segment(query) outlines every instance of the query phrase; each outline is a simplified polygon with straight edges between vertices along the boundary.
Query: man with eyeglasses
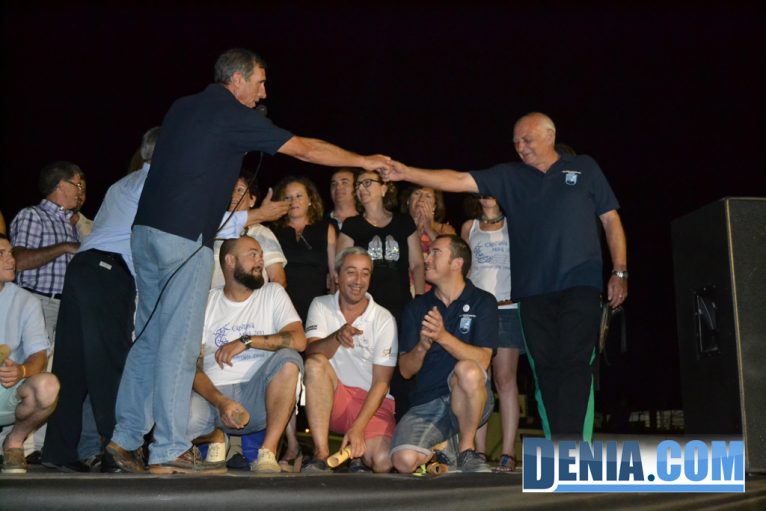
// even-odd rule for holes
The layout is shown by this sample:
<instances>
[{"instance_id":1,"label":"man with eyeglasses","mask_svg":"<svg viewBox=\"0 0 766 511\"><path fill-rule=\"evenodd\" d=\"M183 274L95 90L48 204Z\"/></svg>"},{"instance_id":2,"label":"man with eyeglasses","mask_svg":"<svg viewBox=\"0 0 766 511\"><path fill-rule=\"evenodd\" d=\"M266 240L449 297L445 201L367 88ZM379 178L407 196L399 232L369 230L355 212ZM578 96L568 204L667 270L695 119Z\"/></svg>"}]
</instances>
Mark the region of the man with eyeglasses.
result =
<instances>
[{"instance_id":1,"label":"man with eyeglasses","mask_svg":"<svg viewBox=\"0 0 766 511\"><path fill-rule=\"evenodd\" d=\"M67 266L78 249L80 241L76 227L69 221L80 200L84 177L82 170L74 163L59 160L42 169L39 179L39 189L44 197L39 204L22 209L12 221L10 231L18 273L16 283L20 286L37 295L42 303L47 333L52 342L55 337L55 328L63 285Z\"/></svg>"},{"instance_id":2,"label":"man with eyeglasses","mask_svg":"<svg viewBox=\"0 0 766 511\"><path fill-rule=\"evenodd\" d=\"M80 240L76 227L70 220L80 201L85 173L76 164L65 161L57 161L43 168L39 177L38 186L43 198L39 204L22 209L11 222L10 233L17 269L16 284L36 295L42 304L45 326L50 342L54 343L56 326L67 266L78 249ZM35 433L32 442L34 452L43 449L44 428Z\"/></svg>"}]
</instances>

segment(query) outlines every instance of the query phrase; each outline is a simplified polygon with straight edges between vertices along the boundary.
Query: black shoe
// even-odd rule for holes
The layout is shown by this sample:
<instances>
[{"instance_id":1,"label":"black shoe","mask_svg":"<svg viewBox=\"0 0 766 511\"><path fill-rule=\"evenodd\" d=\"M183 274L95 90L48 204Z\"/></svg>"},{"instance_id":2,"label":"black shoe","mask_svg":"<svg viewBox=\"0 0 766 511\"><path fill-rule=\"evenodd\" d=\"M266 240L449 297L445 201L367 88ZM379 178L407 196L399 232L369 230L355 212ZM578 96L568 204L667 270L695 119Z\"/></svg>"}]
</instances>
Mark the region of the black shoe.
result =
<instances>
[{"instance_id":1,"label":"black shoe","mask_svg":"<svg viewBox=\"0 0 766 511\"><path fill-rule=\"evenodd\" d=\"M356 458L349 461L347 468L347 473L370 473L373 471L363 463L362 459Z\"/></svg>"},{"instance_id":2,"label":"black shoe","mask_svg":"<svg viewBox=\"0 0 766 511\"><path fill-rule=\"evenodd\" d=\"M42 456L41 451L37 450L35 450L25 457L28 464L37 465L43 464L42 463Z\"/></svg>"},{"instance_id":3,"label":"black shoe","mask_svg":"<svg viewBox=\"0 0 766 511\"><path fill-rule=\"evenodd\" d=\"M103 455L100 453L93 456L86 458L80 460L90 467L90 472L96 472L100 470Z\"/></svg>"},{"instance_id":4,"label":"black shoe","mask_svg":"<svg viewBox=\"0 0 766 511\"><path fill-rule=\"evenodd\" d=\"M42 462L41 465L47 468L57 470L61 472L72 473L90 473L90 466L86 464L79 460L72 462L59 464L51 462L45 461Z\"/></svg>"},{"instance_id":5,"label":"black shoe","mask_svg":"<svg viewBox=\"0 0 766 511\"><path fill-rule=\"evenodd\" d=\"M250 470L250 466L247 460L242 453L236 453L227 461L226 466L231 469L240 470Z\"/></svg>"},{"instance_id":6,"label":"black shoe","mask_svg":"<svg viewBox=\"0 0 766 511\"><path fill-rule=\"evenodd\" d=\"M101 458L100 463L100 473L120 473L124 471L119 467L115 461L113 456L109 452L105 452Z\"/></svg>"},{"instance_id":7,"label":"black shoe","mask_svg":"<svg viewBox=\"0 0 766 511\"><path fill-rule=\"evenodd\" d=\"M302 464L301 472L324 473L331 473L332 471L328 466L325 460L323 460L312 457L310 460Z\"/></svg>"}]
</instances>

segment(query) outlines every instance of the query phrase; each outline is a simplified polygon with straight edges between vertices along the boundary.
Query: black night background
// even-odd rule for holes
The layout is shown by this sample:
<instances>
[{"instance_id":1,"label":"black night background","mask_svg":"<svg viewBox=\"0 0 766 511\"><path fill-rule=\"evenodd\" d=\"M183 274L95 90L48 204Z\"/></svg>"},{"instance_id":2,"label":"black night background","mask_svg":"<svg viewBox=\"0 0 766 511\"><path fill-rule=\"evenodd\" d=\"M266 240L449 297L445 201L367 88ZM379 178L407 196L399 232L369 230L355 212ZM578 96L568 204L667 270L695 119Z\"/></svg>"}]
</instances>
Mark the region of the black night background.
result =
<instances>
[{"instance_id":1,"label":"black night background","mask_svg":"<svg viewBox=\"0 0 766 511\"><path fill-rule=\"evenodd\" d=\"M512 5L413 4L399 7L322 6L320 2L300 7L237 3L212 6L169 4L146 7L120 7L113 1L102 7L13 5L2 6L2 175L0 207L8 225L18 210L41 200L36 189L37 173L45 164L62 158L79 164L87 175L88 197L83 212L92 219L108 186L123 175L145 129L160 124L173 99L200 91L211 81L215 56L229 47L242 46L260 53L268 63L268 116L278 125L301 135L319 137L361 153L380 152L409 164L429 168L477 169L516 157L510 138L514 119L529 111L544 111L556 121L558 140L597 159L619 199L629 247L630 295L627 304L627 353L610 346L610 366L601 368L603 386L597 411L681 409L670 228L670 221L725 196L766 196L766 174L761 153L764 142L764 17L759 5L739 2L692 4L657 3L653 6L604 7L592 3L544 8ZM265 156L260 176L262 190L286 174L306 174L317 182L328 200L329 171L284 157ZM458 227L463 218L460 196L449 200L451 224Z\"/></svg>"}]
</instances>

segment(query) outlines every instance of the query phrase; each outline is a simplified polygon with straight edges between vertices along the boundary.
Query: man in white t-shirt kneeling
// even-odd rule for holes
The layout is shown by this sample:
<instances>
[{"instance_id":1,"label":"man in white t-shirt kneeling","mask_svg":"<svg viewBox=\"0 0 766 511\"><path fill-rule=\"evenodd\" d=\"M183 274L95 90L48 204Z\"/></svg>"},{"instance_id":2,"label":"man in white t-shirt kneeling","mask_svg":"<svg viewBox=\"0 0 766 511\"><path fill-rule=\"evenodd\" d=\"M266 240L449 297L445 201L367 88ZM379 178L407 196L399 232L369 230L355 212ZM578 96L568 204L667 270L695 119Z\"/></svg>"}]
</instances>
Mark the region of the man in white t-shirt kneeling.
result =
<instances>
[{"instance_id":1,"label":"man in white t-shirt kneeling","mask_svg":"<svg viewBox=\"0 0 766 511\"><path fill-rule=\"evenodd\" d=\"M211 290L208 298L203 336L203 347L194 381L187 436L191 440L210 435L217 427L228 434L241 435L265 429L263 444L258 453L258 459L251 464L251 470L258 472L279 472L280 468L275 458L278 442L295 408L296 390L303 368L300 352L305 349L306 342L300 319L284 289L276 283L263 283L263 255L260 245L255 239L244 236L238 239L227 240L221 245L220 259L225 281L224 287Z\"/></svg>"},{"instance_id":2,"label":"man in white t-shirt kneeling","mask_svg":"<svg viewBox=\"0 0 766 511\"><path fill-rule=\"evenodd\" d=\"M367 292L373 268L372 260L366 251L359 247L349 247L336 256L335 274L338 290L334 295L321 296L314 299L308 313L306 327L308 342L305 365L306 411L314 445L314 458L303 466L305 471L328 471L326 461L329 455L328 430L344 434L340 450L347 448L351 450L349 472L362 471L389 472L392 467L389 454L390 445L395 426L394 413L394 399L388 392L396 361L398 349L396 323L390 312L374 302L373 297Z\"/></svg>"}]
</instances>

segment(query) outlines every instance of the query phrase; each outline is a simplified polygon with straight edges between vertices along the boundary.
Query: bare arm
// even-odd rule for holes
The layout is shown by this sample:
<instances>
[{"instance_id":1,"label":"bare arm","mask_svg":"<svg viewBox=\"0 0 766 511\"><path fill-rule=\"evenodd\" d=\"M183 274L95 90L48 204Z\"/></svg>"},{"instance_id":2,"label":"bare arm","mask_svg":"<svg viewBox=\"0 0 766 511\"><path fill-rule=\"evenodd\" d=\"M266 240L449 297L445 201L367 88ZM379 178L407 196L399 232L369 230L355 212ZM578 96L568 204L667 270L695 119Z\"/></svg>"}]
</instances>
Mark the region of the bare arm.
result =
<instances>
[{"instance_id":1,"label":"bare arm","mask_svg":"<svg viewBox=\"0 0 766 511\"><path fill-rule=\"evenodd\" d=\"M6 359L4 363L0 366L0 385L6 388L10 388L20 380L40 373L46 370L48 357L46 351L39 351L31 355L22 363L17 363L11 359Z\"/></svg>"},{"instance_id":2,"label":"bare arm","mask_svg":"<svg viewBox=\"0 0 766 511\"><path fill-rule=\"evenodd\" d=\"M350 237L344 233L340 233L337 240L336 245L336 253L340 253L346 248L354 246L354 240Z\"/></svg>"},{"instance_id":3,"label":"bare arm","mask_svg":"<svg viewBox=\"0 0 766 511\"><path fill-rule=\"evenodd\" d=\"M284 288L286 288L286 276L283 265L282 263L275 263L266 267L266 272L269 278L269 281L276 283L280 285Z\"/></svg>"},{"instance_id":4,"label":"bare arm","mask_svg":"<svg viewBox=\"0 0 766 511\"><path fill-rule=\"evenodd\" d=\"M304 351L306 346L306 341L304 332L300 321L296 321L285 326L278 333L258 336L250 336L251 342L249 347L270 351L276 351L280 349L294 349L300 352ZM215 360L222 368L224 364L231 366L233 358L247 349L246 345L236 340L219 347L215 354Z\"/></svg>"},{"instance_id":5,"label":"bare arm","mask_svg":"<svg viewBox=\"0 0 766 511\"><path fill-rule=\"evenodd\" d=\"M337 236L334 227L328 223L327 246L328 275L327 280L327 287L330 293L334 293L336 290L336 286L334 276L334 269L336 252Z\"/></svg>"},{"instance_id":6,"label":"bare arm","mask_svg":"<svg viewBox=\"0 0 766 511\"><path fill-rule=\"evenodd\" d=\"M197 360L197 367L193 383L193 390L218 409L223 423L229 427L239 429L243 428L249 421L249 415L245 408L239 403L227 397L219 391L202 369L202 356Z\"/></svg>"},{"instance_id":7,"label":"bare arm","mask_svg":"<svg viewBox=\"0 0 766 511\"><path fill-rule=\"evenodd\" d=\"M614 270L619 271L623 271L627 270L627 245L624 230L619 215L616 210L611 210L599 216L604 228ZM622 279L616 276L612 275L608 282L607 288L609 305L613 308L617 307L623 303L627 296L628 286L627 279Z\"/></svg>"},{"instance_id":8,"label":"bare arm","mask_svg":"<svg viewBox=\"0 0 766 511\"><path fill-rule=\"evenodd\" d=\"M12 250L16 261L16 270L19 271L41 267L49 263L64 254L75 254L79 248L80 244L75 242L62 242L50 246L33 249L34 248L16 247Z\"/></svg>"},{"instance_id":9,"label":"bare arm","mask_svg":"<svg viewBox=\"0 0 766 511\"><path fill-rule=\"evenodd\" d=\"M337 330L324 338L315 337L310 339L306 352L307 356L312 354L319 353L330 359L334 356L337 350L340 346L344 346L350 349L354 347L354 343L353 336L363 334L363 332L349 324L347 322Z\"/></svg>"},{"instance_id":10,"label":"bare arm","mask_svg":"<svg viewBox=\"0 0 766 511\"><path fill-rule=\"evenodd\" d=\"M478 193L478 187L470 173L446 169L440 170L433 170L421 169L407 166L395 161L390 171L382 171L381 174L385 180L398 181L408 181L415 184L443 191L461 193L459 192Z\"/></svg>"},{"instance_id":11,"label":"bare arm","mask_svg":"<svg viewBox=\"0 0 766 511\"><path fill-rule=\"evenodd\" d=\"M468 243L469 241L470 230L472 225L473 220L467 220L462 224L461 231L461 238Z\"/></svg>"},{"instance_id":12,"label":"bare arm","mask_svg":"<svg viewBox=\"0 0 766 511\"><path fill-rule=\"evenodd\" d=\"M391 162L390 158L380 155L363 156L346 150L322 140L303 137L294 136L280 147L278 152L291 156L303 161L334 167L340 167L344 166L359 167L369 170L385 169L389 168Z\"/></svg>"},{"instance_id":13,"label":"bare arm","mask_svg":"<svg viewBox=\"0 0 766 511\"><path fill-rule=\"evenodd\" d=\"M409 268L413 276L414 287L416 295L423 294L425 290L424 263L423 258L423 254L421 250L420 241L416 231L407 237L408 247L408 254Z\"/></svg>"},{"instance_id":14,"label":"bare arm","mask_svg":"<svg viewBox=\"0 0 766 511\"><path fill-rule=\"evenodd\" d=\"M425 357L432 345L432 340L421 335L420 340L412 350L408 352L400 354L399 359L399 368L400 372L405 379L410 379L419 372L422 367Z\"/></svg>"}]
</instances>

